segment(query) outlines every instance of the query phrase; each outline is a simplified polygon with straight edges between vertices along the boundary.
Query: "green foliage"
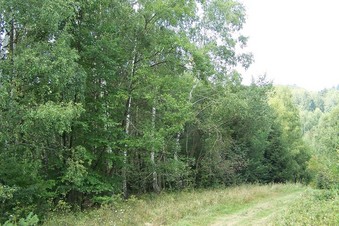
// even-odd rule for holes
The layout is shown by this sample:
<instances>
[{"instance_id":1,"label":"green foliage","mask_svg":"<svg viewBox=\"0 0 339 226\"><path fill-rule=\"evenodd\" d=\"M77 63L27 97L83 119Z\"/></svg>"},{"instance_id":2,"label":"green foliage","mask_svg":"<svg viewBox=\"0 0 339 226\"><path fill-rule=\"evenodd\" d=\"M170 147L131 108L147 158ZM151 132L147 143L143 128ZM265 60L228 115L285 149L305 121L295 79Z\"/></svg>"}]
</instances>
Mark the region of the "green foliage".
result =
<instances>
[{"instance_id":1,"label":"green foliage","mask_svg":"<svg viewBox=\"0 0 339 226\"><path fill-rule=\"evenodd\" d=\"M71 131L71 125L74 120L80 117L81 114L84 110L80 104L66 103L68 104L56 104L51 102L47 102L47 103L39 106L31 112L28 117L31 119L26 121L36 128L44 128L46 131L39 131L46 135L55 132L61 135L62 133Z\"/></svg>"},{"instance_id":2,"label":"green foliage","mask_svg":"<svg viewBox=\"0 0 339 226\"><path fill-rule=\"evenodd\" d=\"M2 185L1 183L0 185L0 193L1 203L3 204L6 200L11 199L13 198L13 194L16 190L16 188Z\"/></svg>"},{"instance_id":3,"label":"green foliage","mask_svg":"<svg viewBox=\"0 0 339 226\"><path fill-rule=\"evenodd\" d=\"M276 129L280 130L278 136L274 139L278 139L278 141L272 141L277 145L278 143L280 155L279 157L275 156L273 162L274 167L281 167L276 169L280 175L278 181L280 182L288 180L301 181L307 182L308 178L308 173L306 169L307 162L310 158L308 145L307 147L302 138L302 133L298 109L293 103L292 94L288 87L277 87L269 102L274 109L278 126Z\"/></svg>"},{"instance_id":4,"label":"green foliage","mask_svg":"<svg viewBox=\"0 0 339 226\"><path fill-rule=\"evenodd\" d=\"M293 104L291 94L287 89L279 88L271 96L272 86L263 77L249 86L241 85L241 76L236 70L237 66L248 67L252 61L252 54L242 52L248 38L240 34L246 18L244 8L238 1L228 0L198 1L160 1L141 0L136 2L117 0L79 1L70 0L36 1L0 0L0 25L3 38L0 39L3 56L0 60L0 143L1 223L11 214L18 219L34 211L42 220L45 210L64 209L80 209L110 202L111 198L121 194L125 196L153 191L238 184L245 182L270 182L303 181L307 178L306 163L309 158L309 150L301 139L301 129L311 137L317 137L321 142L314 147L329 154L318 163L327 164L337 149L337 144L323 134L330 134L335 137L337 100L335 91L324 91L320 97L301 92L304 97L295 99L307 112L302 114L301 127L298 110ZM324 172L326 181L335 182L336 164L329 164ZM322 167L315 166L315 172Z\"/></svg>"},{"instance_id":5,"label":"green foliage","mask_svg":"<svg viewBox=\"0 0 339 226\"><path fill-rule=\"evenodd\" d=\"M275 222L280 222L275 225L338 225L339 221L337 214L339 210L339 197L338 190L310 190L302 196L300 200L299 200L289 207L287 211L275 219Z\"/></svg>"},{"instance_id":6,"label":"green foliage","mask_svg":"<svg viewBox=\"0 0 339 226\"><path fill-rule=\"evenodd\" d=\"M21 218L17 221L16 219L12 219L5 222L4 225L5 226L31 226L38 225L39 221L39 219L37 215L30 212L25 218Z\"/></svg>"},{"instance_id":7,"label":"green foliage","mask_svg":"<svg viewBox=\"0 0 339 226\"><path fill-rule=\"evenodd\" d=\"M302 102L306 99L317 104L315 110L305 108L300 105L301 116L302 120L302 125L304 133L304 139L312 148L312 157L308 164L308 168L313 178L312 183L316 187L325 189L334 188L338 188L339 181L338 174L339 176L338 156L339 138L337 133L339 120L338 102L339 94L336 89L331 89L327 90L324 90L317 93L311 93L304 91L300 99L300 94L294 90L295 99L299 98L299 102Z\"/></svg>"},{"instance_id":8,"label":"green foliage","mask_svg":"<svg viewBox=\"0 0 339 226\"><path fill-rule=\"evenodd\" d=\"M55 193L50 190L54 185L54 180L44 180L38 173L39 167L35 164L27 161L28 158L18 158L14 156L10 157L2 154L0 158L7 161L1 161L0 166L0 179L8 185L1 185L1 216L0 220L3 221L12 216L16 219L26 216L29 212L33 211L40 214L46 211L50 206L49 200L54 197Z\"/></svg>"}]
</instances>

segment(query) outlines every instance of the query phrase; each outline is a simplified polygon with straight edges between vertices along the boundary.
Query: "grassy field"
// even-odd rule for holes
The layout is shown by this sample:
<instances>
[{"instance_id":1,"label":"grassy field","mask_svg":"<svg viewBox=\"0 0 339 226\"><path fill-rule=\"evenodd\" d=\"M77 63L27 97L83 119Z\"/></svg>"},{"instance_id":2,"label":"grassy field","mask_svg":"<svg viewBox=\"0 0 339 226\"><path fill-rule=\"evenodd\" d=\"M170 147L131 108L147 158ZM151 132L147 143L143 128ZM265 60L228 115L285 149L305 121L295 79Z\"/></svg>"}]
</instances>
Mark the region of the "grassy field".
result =
<instances>
[{"instance_id":1,"label":"grassy field","mask_svg":"<svg viewBox=\"0 0 339 226\"><path fill-rule=\"evenodd\" d=\"M223 189L205 190L185 191L177 193L164 193L160 195L152 195L144 196L139 198L133 197L126 201L116 201L114 205L102 207L102 208L79 213L57 213L51 214L44 225L141 225L251 225L339 225L339 221L337 213L339 213L338 195L338 191L325 191L315 190L310 188L292 184L284 185L275 184L262 186L256 185L246 185Z\"/></svg>"}]
</instances>

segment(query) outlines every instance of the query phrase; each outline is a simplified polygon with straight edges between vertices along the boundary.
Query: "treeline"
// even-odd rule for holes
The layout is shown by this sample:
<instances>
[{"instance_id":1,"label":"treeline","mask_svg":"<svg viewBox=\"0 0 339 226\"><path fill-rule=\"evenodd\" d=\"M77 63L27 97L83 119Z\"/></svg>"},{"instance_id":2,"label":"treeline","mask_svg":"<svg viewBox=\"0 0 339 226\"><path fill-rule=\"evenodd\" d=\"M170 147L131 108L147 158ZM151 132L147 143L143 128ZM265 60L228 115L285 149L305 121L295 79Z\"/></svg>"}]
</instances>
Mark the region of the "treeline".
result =
<instances>
[{"instance_id":1,"label":"treeline","mask_svg":"<svg viewBox=\"0 0 339 226\"><path fill-rule=\"evenodd\" d=\"M304 141L310 146L312 157L308 164L309 172L313 178L312 182L317 188L332 189L339 189L339 119L339 85L335 88L327 89L317 92L312 92L304 90L305 89L292 88L293 98L294 102L299 108Z\"/></svg>"},{"instance_id":2,"label":"treeline","mask_svg":"<svg viewBox=\"0 0 339 226\"><path fill-rule=\"evenodd\" d=\"M108 202L117 195L128 195L196 187L207 187L252 182L266 182L307 181L306 162L310 158L307 148L303 143L298 110L293 104L292 93L274 88L262 78L248 86L241 85L241 75L234 69L238 66L248 67L252 61L252 55L240 52L248 39L239 33L245 20L244 7L234 0L189 1L167 0L140 0L136 1L110 0L38 0L0 0L1 33L0 38L0 116L0 223L11 217L26 216L30 211L43 215L46 211L69 206L83 208Z\"/></svg>"}]
</instances>

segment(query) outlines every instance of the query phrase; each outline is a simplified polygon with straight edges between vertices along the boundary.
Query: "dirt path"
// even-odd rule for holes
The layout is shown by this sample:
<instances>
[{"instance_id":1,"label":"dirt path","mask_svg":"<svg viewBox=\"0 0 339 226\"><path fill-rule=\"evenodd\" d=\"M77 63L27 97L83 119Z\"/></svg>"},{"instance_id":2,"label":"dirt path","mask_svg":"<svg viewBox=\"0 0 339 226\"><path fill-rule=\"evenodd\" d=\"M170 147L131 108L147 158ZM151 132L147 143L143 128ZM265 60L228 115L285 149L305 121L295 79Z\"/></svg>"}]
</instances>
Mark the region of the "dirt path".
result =
<instances>
[{"instance_id":1,"label":"dirt path","mask_svg":"<svg viewBox=\"0 0 339 226\"><path fill-rule=\"evenodd\" d=\"M247 208L234 213L217 218L214 222L209 225L215 226L252 225L272 225L272 221L273 217L288 208L288 206L298 198L302 192L298 190L297 192L286 194L281 196L275 197L269 200L264 200L254 205Z\"/></svg>"}]
</instances>

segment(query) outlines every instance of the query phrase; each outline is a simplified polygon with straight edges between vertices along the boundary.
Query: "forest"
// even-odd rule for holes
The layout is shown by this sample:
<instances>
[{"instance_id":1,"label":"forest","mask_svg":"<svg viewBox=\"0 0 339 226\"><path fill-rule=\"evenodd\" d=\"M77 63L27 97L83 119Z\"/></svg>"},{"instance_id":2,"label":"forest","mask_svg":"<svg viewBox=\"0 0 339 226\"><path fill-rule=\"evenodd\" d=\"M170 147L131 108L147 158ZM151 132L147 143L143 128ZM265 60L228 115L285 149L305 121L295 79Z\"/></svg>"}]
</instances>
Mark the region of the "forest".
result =
<instances>
[{"instance_id":1,"label":"forest","mask_svg":"<svg viewBox=\"0 0 339 226\"><path fill-rule=\"evenodd\" d=\"M296 182L308 184L324 189L338 189L339 183L339 86L317 92L308 91L297 87L275 86L263 76L254 79L250 85L244 85L238 68L248 68L254 60L252 54L244 51L248 38L240 34L246 19L245 8L236 0L10 0L0 0L0 224L13 217L18 219L34 212L41 220L47 211L66 205L75 210L82 210L108 203L118 195L127 198L133 195L197 188L208 188L253 183L275 183Z\"/></svg>"}]
</instances>

